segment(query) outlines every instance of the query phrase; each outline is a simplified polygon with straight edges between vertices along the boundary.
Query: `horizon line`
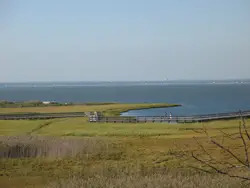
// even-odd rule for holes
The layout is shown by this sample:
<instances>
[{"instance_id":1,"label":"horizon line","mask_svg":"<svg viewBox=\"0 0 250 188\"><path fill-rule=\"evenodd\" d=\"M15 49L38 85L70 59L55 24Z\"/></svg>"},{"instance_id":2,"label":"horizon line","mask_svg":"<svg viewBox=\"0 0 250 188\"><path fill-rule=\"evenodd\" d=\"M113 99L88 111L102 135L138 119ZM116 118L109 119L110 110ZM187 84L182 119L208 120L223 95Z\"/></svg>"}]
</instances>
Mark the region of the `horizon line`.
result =
<instances>
[{"instance_id":1,"label":"horizon line","mask_svg":"<svg viewBox=\"0 0 250 188\"><path fill-rule=\"evenodd\" d=\"M228 79L174 79L156 80L120 80L92 80L82 81L84 80L79 81L75 80L77 81L14 81L0 82L0 84L5 84L18 83L22 84L20 83L67 83L88 82L97 82L101 83L124 82L132 82L130 83L137 82L176 82L180 81L189 82L197 82L201 81L205 82L214 81L241 81L245 80L250 81L250 78L232 78Z\"/></svg>"}]
</instances>

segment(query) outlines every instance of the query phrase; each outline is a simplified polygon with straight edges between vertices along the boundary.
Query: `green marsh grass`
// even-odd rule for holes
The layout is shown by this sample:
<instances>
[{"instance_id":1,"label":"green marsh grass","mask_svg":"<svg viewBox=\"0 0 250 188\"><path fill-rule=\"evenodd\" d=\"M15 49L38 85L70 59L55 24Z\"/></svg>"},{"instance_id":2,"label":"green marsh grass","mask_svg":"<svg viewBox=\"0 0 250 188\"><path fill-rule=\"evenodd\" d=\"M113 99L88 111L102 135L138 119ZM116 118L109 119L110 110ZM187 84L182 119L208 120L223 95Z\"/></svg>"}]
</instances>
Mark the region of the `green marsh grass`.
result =
<instances>
[{"instance_id":1,"label":"green marsh grass","mask_svg":"<svg viewBox=\"0 0 250 188\"><path fill-rule=\"evenodd\" d=\"M220 156L220 152L216 150L213 146L207 145L206 139L204 135L198 133L203 127L207 128L211 136L216 136L220 134L220 129L228 133L232 133L238 130L239 120L221 121L202 123L178 124L154 123L125 124L119 123L89 123L86 118L71 118L73 119L40 120L0 121L0 148L1 152L0 156L0 187L73 187L182 187L245 187L238 180L229 178L215 174L210 175L189 169L188 165L200 165L191 160L181 156L183 150L190 151L198 149L192 136L198 137L209 149L215 156ZM238 143L232 143L233 147L239 147Z\"/></svg>"},{"instance_id":2,"label":"green marsh grass","mask_svg":"<svg viewBox=\"0 0 250 188\"><path fill-rule=\"evenodd\" d=\"M111 103L97 104L93 103L92 105L88 104L76 105L78 104L67 106L54 106L34 107L29 107L9 108L0 108L0 113L50 113L71 112L85 112L98 111L102 112L106 115L118 115L122 112L129 111L127 110L146 109L152 108L169 107L174 107L179 106L175 104L159 103L151 103L131 104L127 104Z\"/></svg>"}]
</instances>

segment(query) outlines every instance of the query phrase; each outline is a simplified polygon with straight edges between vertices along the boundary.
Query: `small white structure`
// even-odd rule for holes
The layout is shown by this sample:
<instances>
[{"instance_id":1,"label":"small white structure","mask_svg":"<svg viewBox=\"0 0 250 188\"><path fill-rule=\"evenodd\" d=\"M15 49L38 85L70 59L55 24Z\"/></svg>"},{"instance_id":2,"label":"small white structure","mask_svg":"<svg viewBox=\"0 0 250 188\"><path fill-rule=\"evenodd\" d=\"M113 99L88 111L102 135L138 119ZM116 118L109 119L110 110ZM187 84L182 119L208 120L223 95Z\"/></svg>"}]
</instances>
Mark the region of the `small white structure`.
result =
<instances>
[{"instance_id":1,"label":"small white structure","mask_svg":"<svg viewBox=\"0 0 250 188\"><path fill-rule=\"evenodd\" d=\"M89 117L89 121L92 122L96 122L101 119L102 114L100 113L102 112L98 112L94 111L96 112L85 112L85 114Z\"/></svg>"},{"instance_id":2,"label":"small white structure","mask_svg":"<svg viewBox=\"0 0 250 188\"><path fill-rule=\"evenodd\" d=\"M43 101L42 103L46 105L51 104L51 102L49 101Z\"/></svg>"}]
</instances>

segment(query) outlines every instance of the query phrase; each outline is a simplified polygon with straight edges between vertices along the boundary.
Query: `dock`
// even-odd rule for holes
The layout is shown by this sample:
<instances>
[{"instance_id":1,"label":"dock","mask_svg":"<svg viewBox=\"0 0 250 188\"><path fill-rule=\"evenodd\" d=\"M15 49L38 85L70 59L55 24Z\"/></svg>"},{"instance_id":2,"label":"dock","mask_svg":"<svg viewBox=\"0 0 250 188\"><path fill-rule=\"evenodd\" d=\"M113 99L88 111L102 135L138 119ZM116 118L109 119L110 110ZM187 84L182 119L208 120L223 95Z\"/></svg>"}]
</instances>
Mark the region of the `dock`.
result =
<instances>
[{"instance_id":1,"label":"dock","mask_svg":"<svg viewBox=\"0 0 250 188\"><path fill-rule=\"evenodd\" d=\"M112 116L114 117L108 116L110 117L102 116L93 116L89 117L89 122L95 123L149 123L147 122L154 123L186 123L199 122L203 122L215 120L224 120L242 118L240 117L249 118L250 116L250 111L241 111L239 112L224 113L212 114L203 115L185 116L171 116L173 117L165 116L132 116L128 117L122 116Z\"/></svg>"}]
</instances>

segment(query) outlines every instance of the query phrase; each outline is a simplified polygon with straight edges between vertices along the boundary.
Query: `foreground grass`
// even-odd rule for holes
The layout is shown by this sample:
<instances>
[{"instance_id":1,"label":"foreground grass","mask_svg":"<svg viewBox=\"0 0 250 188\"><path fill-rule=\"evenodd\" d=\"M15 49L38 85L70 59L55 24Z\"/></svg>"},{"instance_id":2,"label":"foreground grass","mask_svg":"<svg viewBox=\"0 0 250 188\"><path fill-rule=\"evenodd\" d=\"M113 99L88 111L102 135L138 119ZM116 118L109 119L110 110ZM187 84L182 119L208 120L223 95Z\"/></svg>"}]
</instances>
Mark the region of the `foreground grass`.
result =
<instances>
[{"instance_id":1,"label":"foreground grass","mask_svg":"<svg viewBox=\"0 0 250 188\"><path fill-rule=\"evenodd\" d=\"M203 127L207 128L211 136L216 136L220 134L220 129L228 133L237 132L238 128L239 120L219 121L204 123L180 124L153 123L131 124L101 124L89 123L85 118L72 118L74 119L40 120L0 121L0 150L2 154L5 151L4 157L0 154L0 187L94 187L243 187L240 181L215 174L210 175L192 170L187 166L191 165L195 165L195 161L188 159L183 160L181 156L183 150L188 151L196 150L197 146L193 138L194 136L199 137L202 143L206 144L205 135L197 133L204 128ZM220 156L219 152L211 147L214 156ZM235 147L239 147L239 143L231 143Z\"/></svg>"},{"instance_id":2,"label":"foreground grass","mask_svg":"<svg viewBox=\"0 0 250 188\"><path fill-rule=\"evenodd\" d=\"M65 180L66 179L61 179L56 182L49 183L47 187L52 188L63 188L70 187L74 188L85 187L90 187L97 188L101 187L108 188L112 187L127 188L136 188L140 187L149 188L160 188L162 187L177 188L204 187L202 188L212 187L217 188L221 187L225 187L232 188L240 186L239 182L233 181L229 178L212 175L208 175L200 173L195 173L191 171L186 170L182 170L163 168L146 168L142 166L140 167L123 168L121 165L119 168L108 168L109 166L103 164L102 166L96 169L94 173L90 176L85 175L81 176L74 175Z\"/></svg>"}]
</instances>

